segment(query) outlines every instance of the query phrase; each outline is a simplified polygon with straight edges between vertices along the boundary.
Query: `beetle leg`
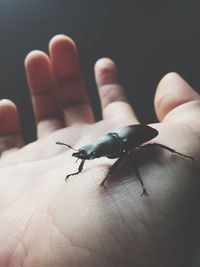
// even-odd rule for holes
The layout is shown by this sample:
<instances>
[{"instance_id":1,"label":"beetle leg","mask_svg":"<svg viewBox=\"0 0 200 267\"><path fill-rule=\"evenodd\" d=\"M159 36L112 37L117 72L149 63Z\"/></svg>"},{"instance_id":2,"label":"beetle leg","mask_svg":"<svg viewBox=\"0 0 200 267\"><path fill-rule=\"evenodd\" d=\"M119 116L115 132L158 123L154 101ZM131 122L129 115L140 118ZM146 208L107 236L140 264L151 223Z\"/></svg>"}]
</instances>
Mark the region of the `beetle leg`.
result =
<instances>
[{"instance_id":1,"label":"beetle leg","mask_svg":"<svg viewBox=\"0 0 200 267\"><path fill-rule=\"evenodd\" d=\"M137 177L139 182L140 182L142 189L142 191L141 196L148 195L148 193L146 189L143 181L141 176L140 175L139 170L138 172L138 168L135 162L133 160L133 165L135 170L136 176Z\"/></svg>"},{"instance_id":2,"label":"beetle leg","mask_svg":"<svg viewBox=\"0 0 200 267\"><path fill-rule=\"evenodd\" d=\"M171 152L172 153L180 155L180 156L188 158L192 160L194 164L194 160L195 161L193 157L186 155L176 151L176 150L173 149L164 145L156 143L151 143L153 144L146 144L138 147L143 148L147 147L151 147L149 148L156 146Z\"/></svg>"},{"instance_id":3,"label":"beetle leg","mask_svg":"<svg viewBox=\"0 0 200 267\"><path fill-rule=\"evenodd\" d=\"M71 175L72 176L79 174L81 171L82 173L84 162L85 164L85 160L82 160L78 168L78 171L74 173L68 174L65 179L66 183L68 179Z\"/></svg>"},{"instance_id":4,"label":"beetle leg","mask_svg":"<svg viewBox=\"0 0 200 267\"><path fill-rule=\"evenodd\" d=\"M107 174L103 181L101 182L100 186L104 186L104 184L109 177L115 170L116 168L117 170L117 168L121 162L124 158L124 156L122 156L118 158L115 162L109 169Z\"/></svg>"}]
</instances>

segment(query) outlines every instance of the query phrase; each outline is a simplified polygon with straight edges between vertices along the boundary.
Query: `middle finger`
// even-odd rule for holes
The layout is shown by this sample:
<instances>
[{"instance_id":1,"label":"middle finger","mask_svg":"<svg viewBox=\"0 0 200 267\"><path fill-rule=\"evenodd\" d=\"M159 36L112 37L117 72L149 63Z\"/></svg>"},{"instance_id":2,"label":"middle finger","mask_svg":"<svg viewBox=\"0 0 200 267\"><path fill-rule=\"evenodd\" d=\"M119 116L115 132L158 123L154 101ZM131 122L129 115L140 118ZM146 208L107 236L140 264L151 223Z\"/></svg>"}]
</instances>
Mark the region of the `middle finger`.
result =
<instances>
[{"instance_id":1,"label":"middle finger","mask_svg":"<svg viewBox=\"0 0 200 267\"><path fill-rule=\"evenodd\" d=\"M49 45L49 49L51 60L53 73L58 83L59 88L60 92L60 100L63 107L64 116L65 124L69 125L75 122L82 121L88 122L90 123L94 121L94 117L90 103L88 95L81 76L79 67L78 58L76 47L74 42L68 37L64 35L57 35L51 40Z\"/></svg>"}]
</instances>

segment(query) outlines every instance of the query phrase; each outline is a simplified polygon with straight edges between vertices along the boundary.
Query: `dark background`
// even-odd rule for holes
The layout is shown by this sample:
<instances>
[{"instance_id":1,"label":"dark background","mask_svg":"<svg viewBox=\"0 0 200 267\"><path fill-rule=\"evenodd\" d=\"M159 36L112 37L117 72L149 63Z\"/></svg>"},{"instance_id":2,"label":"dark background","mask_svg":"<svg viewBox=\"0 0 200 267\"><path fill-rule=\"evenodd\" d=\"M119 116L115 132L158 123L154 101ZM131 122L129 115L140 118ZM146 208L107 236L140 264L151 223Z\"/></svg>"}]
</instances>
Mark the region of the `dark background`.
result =
<instances>
[{"instance_id":1,"label":"dark background","mask_svg":"<svg viewBox=\"0 0 200 267\"><path fill-rule=\"evenodd\" d=\"M155 120L153 108L153 97L158 82L165 73L175 71L181 74L196 89L200 88L199 72L200 68L199 36L200 16L200 2L195 0L174 0L170 1L148 0L123 1L113 0L63 0L58 1L44 0L0 0L0 98L10 98L16 102L22 117L22 125L26 141L35 140L35 130L33 122L33 116L28 88L24 72L23 62L26 55L31 50L38 49L46 51L50 38L57 34L62 33L66 34L73 38L77 44L83 73L91 96L95 103L94 107L99 107L97 94L93 76L93 65L98 58L106 56L113 58L117 62L120 72L122 81L131 102L135 107L140 119L144 122L151 122ZM95 108L95 113L98 119L100 116L99 108Z\"/></svg>"}]
</instances>

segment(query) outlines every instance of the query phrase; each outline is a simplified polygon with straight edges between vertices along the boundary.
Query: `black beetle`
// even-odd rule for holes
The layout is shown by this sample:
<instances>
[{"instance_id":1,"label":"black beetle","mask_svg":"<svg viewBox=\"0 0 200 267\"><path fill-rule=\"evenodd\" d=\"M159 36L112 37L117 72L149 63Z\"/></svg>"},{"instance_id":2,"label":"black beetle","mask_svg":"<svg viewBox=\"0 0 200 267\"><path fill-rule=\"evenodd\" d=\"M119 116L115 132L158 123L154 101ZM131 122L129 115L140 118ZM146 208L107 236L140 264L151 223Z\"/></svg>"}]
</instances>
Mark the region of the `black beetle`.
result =
<instances>
[{"instance_id":1,"label":"black beetle","mask_svg":"<svg viewBox=\"0 0 200 267\"><path fill-rule=\"evenodd\" d=\"M67 175L65 179L66 181L71 175L76 175L82 171L85 160L91 160L96 158L105 157L112 159L118 158L116 162L111 166L106 176L100 185L104 185L105 182L108 178L118 166L119 164L124 158L132 156L135 149L138 147L142 148L156 146L165 149L169 151L191 159L194 160L194 158L190 156L185 155L174 150L164 145L156 143L141 145L144 143L152 139L157 136L159 132L155 129L146 125L139 124L135 125L129 125L115 130L98 138L97 140L90 144L84 146L77 150L67 144L60 142L55 143L59 145L64 145L76 151L71 155L78 158L82 160L78 168L78 171ZM143 189L142 195L147 193L142 179L137 169L137 166L135 166L136 174Z\"/></svg>"}]
</instances>

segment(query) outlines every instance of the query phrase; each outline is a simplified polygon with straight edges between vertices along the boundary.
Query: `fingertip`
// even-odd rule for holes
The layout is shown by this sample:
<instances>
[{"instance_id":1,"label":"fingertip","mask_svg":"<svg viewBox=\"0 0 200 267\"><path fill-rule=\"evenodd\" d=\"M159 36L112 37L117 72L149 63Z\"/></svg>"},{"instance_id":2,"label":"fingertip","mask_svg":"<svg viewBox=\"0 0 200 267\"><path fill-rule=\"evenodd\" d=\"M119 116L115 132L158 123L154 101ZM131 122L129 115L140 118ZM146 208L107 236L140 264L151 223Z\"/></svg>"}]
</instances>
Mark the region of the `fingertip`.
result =
<instances>
[{"instance_id":1,"label":"fingertip","mask_svg":"<svg viewBox=\"0 0 200 267\"><path fill-rule=\"evenodd\" d=\"M162 93L166 92L167 89L172 90L170 89L178 86L178 90L183 84L185 87L186 83L188 85L184 79L176 72L170 72L166 74L162 78L158 84L156 92L156 95L157 97L162 95Z\"/></svg>"},{"instance_id":2,"label":"fingertip","mask_svg":"<svg viewBox=\"0 0 200 267\"><path fill-rule=\"evenodd\" d=\"M26 73L29 85L30 91L31 89L32 94L37 94L47 92L52 86L52 74L51 70L50 61L48 55L42 51L38 50L34 50L29 53L26 57L24 62L25 66Z\"/></svg>"},{"instance_id":3,"label":"fingertip","mask_svg":"<svg viewBox=\"0 0 200 267\"><path fill-rule=\"evenodd\" d=\"M65 35L61 34L55 36L50 40L49 45L49 51L52 64L52 67L56 77L61 80L64 80L69 78L70 77L75 77L79 75L80 73L79 68L77 51L75 42L69 37Z\"/></svg>"},{"instance_id":4,"label":"fingertip","mask_svg":"<svg viewBox=\"0 0 200 267\"><path fill-rule=\"evenodd\" d=\"M168 113L177 107L187 102L200 99L200 98L197 92L195 92L192 88L178 73L174 72L170 72L163 77L159 83L156 92L154 101L156 113L159 120L163 120Z\"/></svg>"},{"instance_id":5,"label":"fingertip","mask_svg":"<svg viewBox=\"0 0 200 267\"><path fill-rule=\"evenodd\" d=\"M101 69L99 70L104 69L107 67L108 68L112 68L110 69L115 68L116 68L114 61L112 59L105 57L103 58L101 58L98 60L97 61L95 64L95 69Z\"/></svg>"},{"instance_id":6,"label":"fingertip","mask_svg":"<svg viewBox=\"0 0 200 267\"><path fill-rule=\"evenodd\" d=\"M96 63L94 68L96 81L98 87L108 84L117 84L119 83L119 79L118 72L115 62L109 58L100 58Z\"/></svg>"},{"instance_id":7,"label":"fingertip","mask_svg":"<svg viewBox=\"0 0 200 267\"><path fill-rule=\"evenodd\" d=\"M21 132L19 131L21 130L20 127L19 116L17 108L15 104L10 100L6 99L2 99L1 101L0 99L0 135L15 133Z\"/></svg>"},{"instance_id":8,"label":"fingertip","mask_svg":"<svg viewBox=\"0 0 200 267\"><path fill-rule=\"evenodd\" d=\"M8 114L6 113L12 114L13 112L13 114L18 112L15 103L8 99L1 99L0 102L0 109L1 113L5 113Z\"/></svg>"},{"instance_id":9,"label":"fingertip","mask_svg":"<svg viewBox=\"0 0 200 267\"><path fill-rule=\"evenodd\" d=\"M1 107L9 106L16 107L15 103L8 99L1 99L0 102Z\"/></svg>"},{"instance_id":10,"label":"fingertip","mask_svg":"<svg viewBox=\"0 0 200 267\"><path fill-rule=\"evenodd\" d=\"M51 38L51 39L49 43L49 50L52 51L52 49L56 49L58 45L59 46L62 45L66 46L66 45L70 46L74 48L76 48L76 45L73 39L66 35L62 34L58 34Z\"/></svg>"},{"instance_id":11,"label":"fingertip","mask_svg":"<svg viewBox=\"0 0 200 267\"><path fill-rule=\"evenodd\" d=\"M34 50L30 52L26 55L24 62L25 67L33 66L31 65L33 64L37 64L42 62L45 61L45 62L49 60L48 55L42 51L40 50Z\"/></svg>"}]
</instances>

